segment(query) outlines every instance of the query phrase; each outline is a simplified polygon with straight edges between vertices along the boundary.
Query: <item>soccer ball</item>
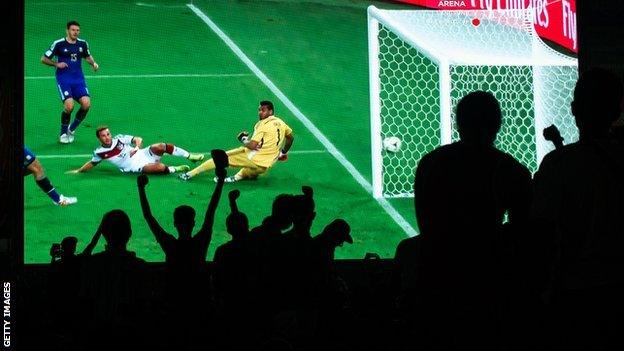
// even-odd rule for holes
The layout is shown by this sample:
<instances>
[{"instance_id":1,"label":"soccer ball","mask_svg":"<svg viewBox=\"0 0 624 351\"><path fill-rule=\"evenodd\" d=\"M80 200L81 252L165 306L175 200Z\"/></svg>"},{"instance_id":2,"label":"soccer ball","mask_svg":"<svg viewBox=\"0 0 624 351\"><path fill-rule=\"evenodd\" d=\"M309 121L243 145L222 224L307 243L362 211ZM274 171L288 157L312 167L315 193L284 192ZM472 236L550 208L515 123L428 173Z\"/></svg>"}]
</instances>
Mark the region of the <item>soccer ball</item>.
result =
<instances>
[{"instance_id":1,"label":"soccer ball","mask_svg":"<svg viewBox=\"0 0 624 351\"><path fill-rule=\"evenodd\" d=\"M396 152L400 150L402 141L397 137L395 136L390 136L392 137L387 137L383 139L383 149L389 152Z\"/></svg>"}]
</instances>

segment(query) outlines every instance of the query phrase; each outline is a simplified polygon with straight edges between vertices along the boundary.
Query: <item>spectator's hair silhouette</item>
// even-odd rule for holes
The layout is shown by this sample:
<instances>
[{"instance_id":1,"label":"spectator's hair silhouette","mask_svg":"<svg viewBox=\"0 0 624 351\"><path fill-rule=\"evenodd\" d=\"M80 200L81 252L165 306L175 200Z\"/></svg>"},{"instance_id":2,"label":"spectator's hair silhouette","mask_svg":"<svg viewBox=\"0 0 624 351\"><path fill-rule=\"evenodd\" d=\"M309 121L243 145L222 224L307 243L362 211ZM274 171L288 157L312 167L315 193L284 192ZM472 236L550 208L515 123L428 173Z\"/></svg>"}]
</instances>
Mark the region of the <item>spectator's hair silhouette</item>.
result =
<instances>
[{"instance_id":1,"label":"spectator's hair silhouette","mask_svg":"<svg viewBox=\"0 0 624 351\"><path fill-rule=\"evenodd\" d=\"M292 203L293 195L287 194L279 194L274 200L272 206L272 212L271 216L275 221L275 225L281 230L288 228L292 223Z\"/></svg>"},{"instance_id":2,"label":"spectator's hair silhouette","mask_svg":"<svg viewBox=\"0 0 624 351\"><path fill-rule=\"evenodd\" d=\"M244 213L239 211L236 201L240 195L240 191L236 189L229 192L228 196L231 210L231 213L227 216L226 220L226 224L227 232L233 236L231 237L239 237L248 234L249 230L249 222L247 217Z\"/></svg>"},{"instance_id":3,"label":"spectator's hair silhouette","mask_svg":"<svg viewBox=\"0 0 624 351\"><path fill-rule=\"evenodd\" d=\"M174 225L178 232L180 238L190 238L192 235L192 231L195 225L195 217L196 213L194 209L187 205L181 205L175 209L173 214L174 220Z\"/></svg>"},{"instance_id":4,"label":"spectator's hair silhouette","mask_svg":"<svg viewBox=\"0 0 624 351\"><path fill-rule=\"evenodd\" d=\"M131 236L132 232L130 220L127 214L123 210L117 209L106 213L103 217L101 229L103 235L107 243L107 249L116 248L125 248Z\"/></svg>"},{"instance_id":5,"label":"spectator's hair silhouette","mask_svg":"<svg viewBox=\"0 0 624 351\"><path fill-rule=\"evenodd\" d=\"M483 91L474 91L462 98L458 104L456 110L456 121L459 134L462 141L468 142L473 144L487 146L492 145L496 138L496 135L500 129L502 121L502 115L499 103L495 97L491 93Z\"/></svg>"},{"instance_id":6,"label":"spectator's hair silhouette","mask_svg":"<svg viewBox=\"0 0 624 351\"><path fill-rule=\"evenodd\" d=\"M338 218L334 220L326 226L322 232L316 237L324 239L326 243L327 243L335 247L340 246L345 242L352 244L353 240L350 234L350 225L343 219Z\"/></svg>"},{"instance_id":7,"label":"spectator's hair silhouette","mask_svg":"<svg viewBox=\"0 0 624 351\"><path fill-rule=\"evenodd\" d=\"M65 257L74 255L76 251L78 239L74 236L69 236L64 238L61 242L61 246L62 254Z\"/></svg>"},{"instance_id":8,"label":"spectator's hair silhouette","mask_svg":"<svg viewBox=\"0 0 624 351\"><path fill-rule=\"evenodd\" d=\"M313 198L313 189L308 186L302 186L302 190L303 194L295 195L291 198L292 216L293 228L286 234L291 235L296 238L305 238L309 239L311 237L310 232L311 227L316 216L314 199Z\"/></svg>"},{"instance_id":9,"label":"spectator's hair silhouette","mask_svg":"<svg viewBox=\"0 0 624 351\"><path fill-rule=\"evenodd\" d=\"M226 224L227 232L234 237L237 237L241 235L244 235L249 232L249 225L247 216L241 212L237 212L235 213L231 213L227 216L226 220Z\"/></svg>"}]
</instances>

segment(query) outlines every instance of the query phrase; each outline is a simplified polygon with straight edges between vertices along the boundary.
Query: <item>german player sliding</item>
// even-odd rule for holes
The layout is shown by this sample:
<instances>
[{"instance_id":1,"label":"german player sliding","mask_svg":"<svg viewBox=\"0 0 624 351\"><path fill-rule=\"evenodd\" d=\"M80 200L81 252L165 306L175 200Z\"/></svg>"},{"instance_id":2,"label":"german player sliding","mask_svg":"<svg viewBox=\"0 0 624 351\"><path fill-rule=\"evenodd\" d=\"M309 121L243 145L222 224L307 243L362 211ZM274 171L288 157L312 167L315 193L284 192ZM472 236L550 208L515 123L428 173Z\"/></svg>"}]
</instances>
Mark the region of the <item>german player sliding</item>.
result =
<instances>
[{"instance_id":1,"label":"german player sliding","mask_svg":"<svg viewBox=\"0 0 624 351\"><path fill-rule=\"evenodd\" d=\"M175 156L185 158L193 162L203 161L204 155L202 154L191 153L175 145L166 143L158 143L150 145L149 147L141 148L143 141L141 137L129 135L117 135L113 137L110 132L108 126L99 126L96 131L96 136L102 144L94 150L92 159L79 168L65 172L72 174L87 172L104 160L108 161L118 167L121 172L128 173L165 174L188 171L191 168L187 165L171 166L164 165L160 160L165 153Z\"/></svg>"}]
</instances>

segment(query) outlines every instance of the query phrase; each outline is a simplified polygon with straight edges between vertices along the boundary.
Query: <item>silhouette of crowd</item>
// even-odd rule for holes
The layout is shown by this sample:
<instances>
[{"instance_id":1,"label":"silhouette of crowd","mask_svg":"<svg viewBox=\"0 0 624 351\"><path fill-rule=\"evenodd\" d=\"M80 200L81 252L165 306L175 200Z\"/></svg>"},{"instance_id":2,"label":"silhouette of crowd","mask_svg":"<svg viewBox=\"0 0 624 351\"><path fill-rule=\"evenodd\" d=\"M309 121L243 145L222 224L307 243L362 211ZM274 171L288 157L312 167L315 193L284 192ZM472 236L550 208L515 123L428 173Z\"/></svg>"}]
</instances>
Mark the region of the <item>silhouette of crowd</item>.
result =
<instances>
[{"instance_id":1,"label":"silhouette of crowd","mask_svg":"<svg viewBox=\"0 0 624 351\"><path fill-rule=\"evenodd\" d=\"M348 222L337 217L316 235L310 231L316 216L313 188L303 185L300 194L277 194L269 215L254 228L236 201L245 194L235 189L227 193L230 211L225 224L232 239L217 248L210 266L206 262L215 216L227 173L228 158L223 150L212 150L217 184L209 200L201 228L193 235L196 212L185 204L172 211L177 235L167 233L153 216L148 198L149 180L145 174L137 178L139 198L145 220L165 255L164 296L155 296L148 283L147 263L125 247L132 236L131 219L120 209L105 213L89 245L76 256L77 238L69 237L53 247L47 290L51 308L47 338L27 341L50 349L86 350L130 347L134 349L219 350L419 349L424 350L533 350L548 349L599 350L623 348L624 282L624 142L619 121L623 95L622 80L604 69L591 69L582 74L577 82L571 107L580 136L578 142L562 145L545 156L534 176L520 162L494 146L503 118L497 99L489 92L475 91L462 98L455 111L460 140L437 148L422 158L415 171L414 204L420 235L401 241L388 272L377 270L371 255L368 293L359 292L336 271L335 248L353 241ZM106 241L105 251L91 254L101 235Z\"/></svg>"}]
</instances>

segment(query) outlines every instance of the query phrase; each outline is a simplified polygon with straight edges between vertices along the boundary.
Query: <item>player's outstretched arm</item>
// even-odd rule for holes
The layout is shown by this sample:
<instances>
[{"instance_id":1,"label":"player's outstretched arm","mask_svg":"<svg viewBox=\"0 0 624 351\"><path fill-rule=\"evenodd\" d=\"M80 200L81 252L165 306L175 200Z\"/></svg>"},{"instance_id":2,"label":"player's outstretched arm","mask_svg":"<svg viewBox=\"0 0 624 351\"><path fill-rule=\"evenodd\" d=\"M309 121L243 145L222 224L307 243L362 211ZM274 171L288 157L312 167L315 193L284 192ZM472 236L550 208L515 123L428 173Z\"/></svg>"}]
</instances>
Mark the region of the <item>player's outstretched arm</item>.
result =
<instances>
[{"instance_id":1,"label":"player's outstretched arm","mask_svg":"<svg viewBox=\"0 0 624 351\"><path fill-rule=\"evenodd\" d=\"M101 230L102 224L101 222L89 243L81 253L80 255L83 256L91 256L93 250L96 246L98 242L101 235Z\"/></svg>"},{"instance_id":2,"label":"player's outstretched arm","mask_svg":"<svg viewBox=\"0 0 624 351\"><path fill-rule=\"evenodd\" d=\"M73 174L82 173L86 172L90 170L98 164L91 161L88 161L82 166L78 169L71 170L66 172L66 174Z\"/></svg>"},{"instance_id":3,"label":"player's outstretched arm","mask_svg":"<svg viewBox=\"0 0 624 351\"><path fill-rule=\"evenodd\" d=\"M206 247L207 247L211 239L214 220L216 209L220 199L227 172L225 168L228 164L228 157L224 150L211 150L211 156L215 163L215 173L217 177L217 183L207 208L203 225L200 230L196 235L197 237L205 239Z\"/></svg>"},{"instance_id":4,"label":"player's outstretched arm","mask_svg":"<svg viewBox=\"0 0 624 351\"><path fill-rule=\"evenodd\" d=\"M152 214L151 210L146 194L145 188L149 181L148 177L144 174L142 174L137 177L137 182L138 188L141 207L143 215L149 227L156 239L159 244L162 247L165 240L168 234L164 230L159 224Z\"/></svg>"}]
</instances>

